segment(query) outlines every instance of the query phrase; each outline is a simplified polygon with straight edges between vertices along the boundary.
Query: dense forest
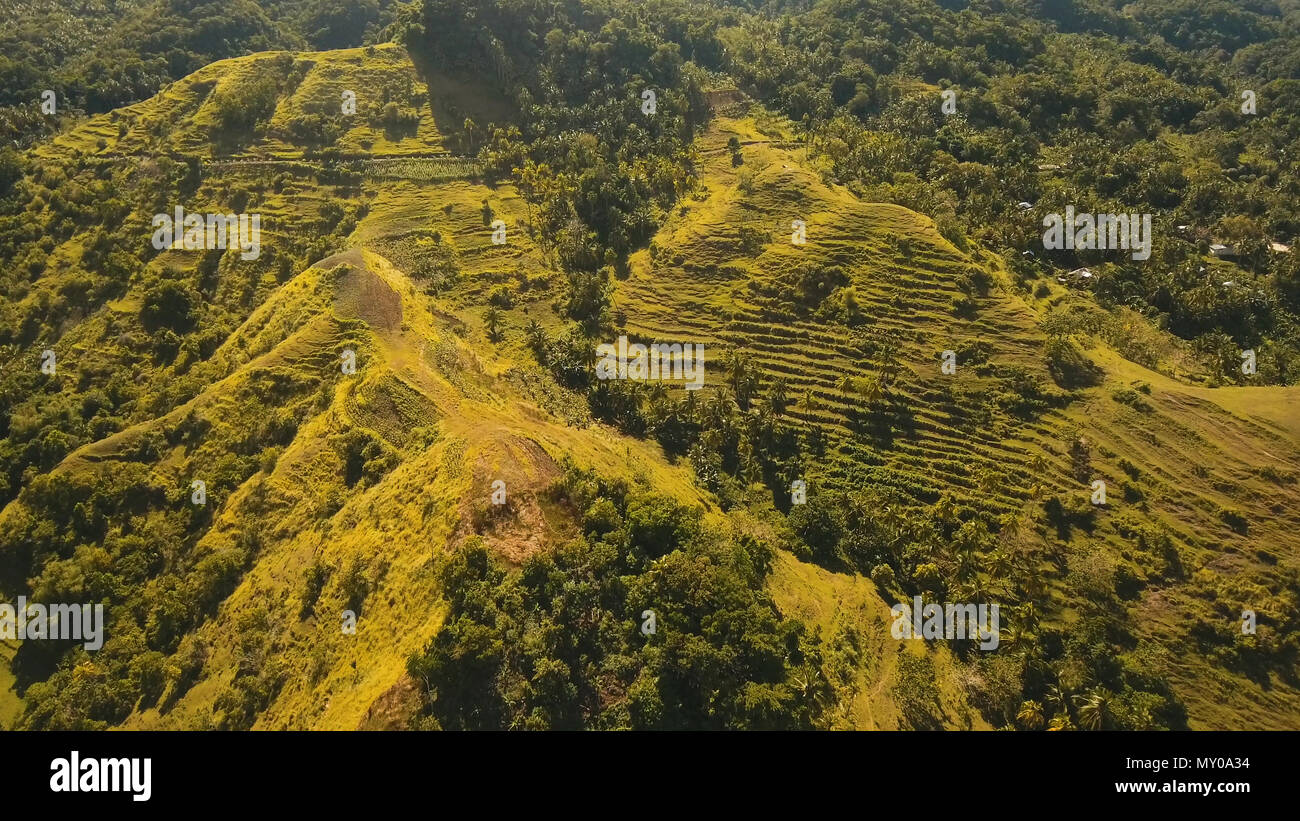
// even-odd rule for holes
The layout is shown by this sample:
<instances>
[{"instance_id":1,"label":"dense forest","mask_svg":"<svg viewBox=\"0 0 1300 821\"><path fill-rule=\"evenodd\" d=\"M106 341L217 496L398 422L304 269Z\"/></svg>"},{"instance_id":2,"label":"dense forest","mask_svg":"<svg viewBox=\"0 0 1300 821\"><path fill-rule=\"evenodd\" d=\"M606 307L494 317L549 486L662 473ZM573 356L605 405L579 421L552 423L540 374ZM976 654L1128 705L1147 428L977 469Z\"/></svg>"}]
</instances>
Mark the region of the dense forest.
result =
<instances>
[{"instance_id":1,"label":"dense forest","mask_svg":"<svg viewBox=\"0 0 1300 821\"><path fill-rule=\"evenodd\" d=\"M1270 250L1270 244L1293 245L1300 231L1295 211L1296 173L1300 84L1294 53L1296 21L1268 2L1242 9L1226 3L1141 3L1130 17L1099 3L1020 4L821 3L810 9L775 4L752 16L723 4L711 13L695 4L589 4L565 13L549 3L427 3L397 27L412 52L444 64L485 70L520 100L525 131L495 133L482 150L490 169L517 169L521 180L542 162L560 180L574 160L562 137L581 122L594 130L609 166L581 172L609 176L607 191L635 189L623 180L646 180L635 201L611 204L584 191L533 191L569 267L590 268L603 261L561 233L566 202L597 241L617 255L645 240L648 218L638 210L682 192L680 132L699 123L699 73L724 73L797 122L828 177L869 200L895 202L930 215L959 248L970 239L1006 253L1021 286L1031 290L1043 276L1087 264L1108 263L1091 287L1100 306L1146 313L1211 364L1211 379L1241 381L1238 351L1256 350L1260 382L1292 385L1297 377L1300 257ZM1104 251L1054 252L1043 259L1022 256L1037 245L1040 229L1017 204L1034 203L1031 217L1066 210L1155 214L1155 264L1109 259ZM681 89L680 115L675 104L661 133L644 134L632 91L647 84ZM1202 262L1212 242L1231 246L1246 274L1224 285L1225 272ZM943 114L937 89L955 90L960 101L953 116ZM1158 357L1126 339L1126 356L1148 363ZM639 168L627 158L658 156L663 168ZM1242 114L1244 91L1253 94L1254 113ZM426 31L455 33L428 44Z\"/></svg>"}]
</instances>

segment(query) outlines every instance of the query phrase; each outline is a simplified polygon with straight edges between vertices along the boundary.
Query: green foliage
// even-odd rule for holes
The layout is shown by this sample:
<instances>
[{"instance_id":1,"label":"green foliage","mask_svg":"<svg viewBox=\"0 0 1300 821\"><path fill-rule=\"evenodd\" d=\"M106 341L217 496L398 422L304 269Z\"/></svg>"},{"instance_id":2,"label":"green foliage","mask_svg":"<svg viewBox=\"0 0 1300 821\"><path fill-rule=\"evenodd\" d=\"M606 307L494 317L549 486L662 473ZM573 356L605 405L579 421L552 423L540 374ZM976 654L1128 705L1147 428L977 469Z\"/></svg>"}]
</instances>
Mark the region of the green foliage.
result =
<instances>
[{"instance_id":1,"label":"green foliage","mask_svg":"<svg viewBox=\"0 0 1300 821\"><path fill-rule=\"evenodd\" d=\"M1073 389L1095 386L1101 382L1104 372L1092 363L1082 351L1072 342L1067 339L1055 338L1048 341L1046 348L1047 367L1054 381L1062 388Z\"/></svg>"},{"instance_id":2,"label":"green foliage","mask_svg":"<svg viewBox=\"0 0 1300 821\"><path fill-rule=\"evenodd\" d=\"M647 243L655 225L654 207L667 207L693 183L686 143L707 115L700 70L683 60L684 46L692 53L714 57L719 51L711 31L705 33L692 23L685 41L664 42L662 19L651 23L629 13L615 26L605 26L599 17L545 5L538 0L425 0L411 6L399 24L400 38L417 59L444 68L475 71L495 80L507 95L520 97L522 122L513 132L510 126L488 127L483 154L494 174L512 173L543 234L555 237L561 261L567 270L590 272L625 259L629 252ZM658 89L654 117L648 120L640 110L641 92L648 86ZM505 24L515 19L547 20L546 26ZM686 24L689 13L684 6L671 12ZM517 158L510 169L504 168L509 157Z\"/></svg>"},{"instance_id":3,"label":"green foliage","mask_svg":"<svg viewBox=\"0 0 1300 821\"><path fill-rule=\"evenodd\" d=\"M261 76L251 82L241 84L238 88L215 93L212 103L216 134L223 137L238 135L242 141L248 141L270 118L274 112L279 94L279 86L275 78L270 76Z\"/></svg>"},{"instance_id":4,"label":"green foliage","mask_svg":"<svg viewBox=\"0 0 1300 821\"><path fill-rule=\"evenodd\" d=\"M122 0L111 3L66 4L53 0L34 0L13 8L0 39L0 119L39 98L43 89L58 89L61 108L78 108L96 114L149 97L166 83L182 77L216 60L264 51L301 47L305 40L319 47L339 48L361 44L392 18L396 4L371 0L302 3L297 0ZM15 131L4 140L39 133L43 117L19 122L9 117Z\"/></svg>"},{"instance_id":5,"label":"green foliage","mask_svg":"<svg viewBox=\"0 0 1300 821\"><path fill-rule=\"evenodd\" d=\"M799 123L809 146L829 168L828 176L869 200L894 202L931 215L942 234L964 249L968 238L1012 249L1012 273L1023 284L1041 275L1038 261L1028 263L1019 252L1042 251L1037 229L1025 221L1018 202L1035 202L1035 213L1094 210L1154 214L1153 261L1140 264L1104 251L1050 251L1042 260L1061 271L1112 262L1089 286L1103 306L1158 312L1184 340L1221 330L1242 350L1262 337L1285 342L1284 361L1265 376L1269 382L1294 383L1300 327L1293 306L1281 310L1278 301L1290 293L1296 254L1266 253L1267 240L1295 241L1300 226L1287 203L1300 181L1288 147L1300 137L1300 117L1296 117L1296 10L1259 6L1150 0L1128 17L1091 2L1054 5L1050 14L1027 14L1020 6L975 9L917 0L864 8L840 1L771 19L744 16L728 38L728 71L739 83ZM1226 276L1204 269L1209 240L1236 245L1242 271ZM955 114L945 117L935 94L917 89L916 80L961 90ZM953 298L954 315L973 319L986 284L975 283L971 293ZM1239 90L1252 88L1259 98L1257 115L1241 115ZM1041 282L1034 293L1045 298L1051 289ZM1099 70L1114 82L1096 83Z\"/></svg>"},{"instance_id":6,"label":"green foliage","mask_svg":"<svg viewBox=\"0 0 1300 821\"><path fill-rule=\"evenodd\" d=\"M338 437L336 445L343 463L343 483L350 488L362 483L362 487L375 483L397 464L397 456L393 449L368 431L358 428L354 428Z\"/></svg>"},{"instance_id":7,"label":"green foliage","mask_svg":"<svg viewBox=\"0 0 1300 821\"><path fill-rule=\"evenodd\" d=\"M141 323L146 330L155 331L163 328L182 333L192 330L195 325L199 298L192 287L186 283L173 280L164 280L146 290L140 314Z\"/></svg>"},{"instance_id":8,"label":"green foliage","mask_svg":"<svg viewBox=\"0 0 1300 821\"><path fill-rule=\"evenodd\" d=\"M1112 398L1117 402L1128 405L1136 410L1143 412L1151 412L1152 406L1144 400L1139 392L1131 388L1121 388L1116 390L1112 394Z\"/></svg>"},{"instance_id":9,"label":"green foliage","mask_svg":"<svg viewBox=\"0 0 1300 821\"><path fill-rule=\"evenodd\" d=\"M427 651L410 659L410 675L425 686L425 708L443 729L790 729L811 727L821 716L827 684L819 670L819 643L796 622L782 619L763 589L762 545L752 540L730 542L706 535L698 526L699 512L636 489L612 489L595 476L570 469L555 491L578 509L593 490L598 494L584 519L587 535L551 554L534 555L519 571L506 571L479 541L471 539L442 565L440 584L452 610ZM655 632L642 633L646 610L655 613Z\"/></svg>"},{"instance_id":10,"label":"green foliage","mask_svg":"<svg viewBox=\"0 0 1300 821\"><path fill-rule=\"evenodd\" d=\"M738 244L742 252L748 256L758 256L770 241L770 233L747 225L742 225L738 230Z\"/></svg>"},{"instance_id":11,"label":"green foliage","mask_svg":"<svg viewBox=\"0 0 1300 821\"><path fill-rule=\"evenodd\" d=\"M912 729L929 730L942 729L942 708L935 680L935 669L929 656L910 653L903 653L898 656L898 678L891 692L908 727Z\"/></svg>"}]
</instances>

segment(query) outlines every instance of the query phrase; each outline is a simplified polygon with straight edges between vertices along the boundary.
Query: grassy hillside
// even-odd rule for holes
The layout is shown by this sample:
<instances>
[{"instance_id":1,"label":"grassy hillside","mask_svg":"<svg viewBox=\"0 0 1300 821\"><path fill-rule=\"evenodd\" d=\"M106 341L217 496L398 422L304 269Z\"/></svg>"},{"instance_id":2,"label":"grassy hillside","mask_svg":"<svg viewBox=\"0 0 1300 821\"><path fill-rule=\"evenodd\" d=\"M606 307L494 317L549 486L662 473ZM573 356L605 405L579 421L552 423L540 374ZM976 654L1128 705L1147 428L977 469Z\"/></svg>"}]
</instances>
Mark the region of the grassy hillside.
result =
<instances>
[{"instance_id":1,"label":"grassy hillside","mask_svg":"<svg viewBox=\"0 0 1300 821\"><path fill-rule=\"evenodd\" d=\"M1069 299L1063 287L1026 302L993 257L956 250L925 218L900 207L863 203L843 189L825 185L794 148L781 146L779 133L758 136L754 119L717 117L701 141L701 189L670 216L647 252L636 255L614 301L631 335L648 340L699 340L752 353L769 384L782 379L792 400L788 413L804 431L819 430L819 447L801 475L814 489L894 489L903 507L922 512L945 498L958 508L1009 517L998 550L1015 553L1020 569L1010 574L987 561L983 585L1032 602L1030 575L1047 587L1041 610L1042 627L1068 634L1086 613L1097 584L1118 594L1115 604L1133 633L1121 646L1155 676L1170 680L1192 727L1293 727L1298 693L1288 663L1274 668L1253 653L1257 646L1284 635L1295 611L1297 408L1296 387L1206 388L1175 381L1123 359L1087 331L1067 335L1093 365L1087 388L1052 376L1051 338L1039 325L1050 306ZM814 309L802 311L788 284L791 272L809 264L841 266L849 281ZM872 425L864 422L859 384L892 369L894 388ZM846 323L826 321L830 306L850 287L861 316ZM1239 635L1241 610L1251 608L1274 625L1254 639ZM748 228L764 239L753 254L738 254ZM807 222L807 244L790 242L792 219ZM1107 482L1107 504L1093 507L1091 482ZM1080 515L1052 517L1044 509L1054 498ZM941 372L943 350L958 352L956 375ZM725 146L733 136L742 143L738 165ZM726 372L713 369L710 384L726 383ZM1272 705L1267 721L1256 713L1261 702ZM1154 541L1167 556L1152 560Z\"/></svg>"},{"instance_id":2,"label":"grassy hillside","mask_svg":"<svg viewBox=\"0 0 1300 821\"><path fill-rule=\"evenodd\" d=\"M472 82L443 75L421 79L403 49L391 43L361 48L309 53L267 52L217 62L167 86L161 93L145 101L90 118L35 149L39 156L55 159L80 154L105 157L136 156L149 151L203 158L299 160L327 146L343 155L380 159L468 152L475 134L465 132L465 119L481 124L509 122L512 108L494 95L488 98ZM355 103L355 113L344 114L345 103ZM355 97L345 101L345 91ZM438 91L431 95L430 82Z\"/></svg>"},{"instance_id":3,"label":"grassy hillside","mask_svg":"<svg viewBox=\"0 0 1300 821\"><path fill-rule=\"evenodd\" d=\"M707 388L693 400L674 388L667 399L712 408L737 396L733 353L751 363L758 387L746 421L775 408L797 451L774 475L700 476L701 462L604 422L600 408L538 361L533 340L570 329L557 239L534 227L530 201L510 182L487 183L472 153L486 124L510 122L514 107L471 78L416 71L403 49L389 45L329 52L260 54L214 63L139 104L93 118L31 151L27 212L44 220L115 190L109 213L29 241L48 254L3 306L16 374L4 382L11 475L0 520L0 593L109 604L109 639L98 655L32 646L0 651L0 721L16 727L249 728L401 728L448 721L432 685L411 671L442 670L437 642L455 622L457 659L474 656L496 636L473 620L487 611L520 649L566 638L549 620L591 629L593 645L648 647L601 655L599 703L631 703L611 726L652 726L644 670L665 659L760 659L727 710L752 726L777 726L775 705L798 705L807 727L1022 727L1023 704L1055 685L1069 698L1092 696L1103 681L1125 683L1114 709L1134 726L1160 718L1194 728L1300 727L1300 686L1288 659L1297 625L1298 387L1203 387L1125 361L1087 328L1044 322L1072 297L1054 284L1035 297L1015 289L1000 257L946 239L927 216L828 184L787 123L735 92L716 94L715 117L690 147L697 180L615 278L605 336L705 344ZM262 257L170 250L113 268L113 253L147 243L151 214L183 200L187 210L262 213ZM1004 646L990 655L956 642L898 642L889 636L889 606L916 593L1003 602ZM657 552L637 539L645 499L700 517L700 529ZM827 508L922 538L818 543L812 517ZM481 549L504 579L500 602L446 588ZM647 642L637 630L645 606L662 608L663 631ZM532 705L549 682L540 667L515 696ZM47 344L58 353L59 375L41 379L35 362ZM791 509L787 487L796 477L808 481L810 505ZM333 115L346 89L357 89L357 115ZM1259 635L1240 636L1241 609L1259 613ZM341 630L343 610L361 614L355 636ZM1108 483L1107 504L1089 504L1096 479ZM206 482L206 505L190 503L192 480ZM490 504L493 481L505 482L507 505ZM794 219L806 223L806 244L790 242ZM689 675L707 683L715 671L703 660ZM695 686L717 702L729 683ZM945 350L956 353L956 374L941 370ZM492 242L494 221L505 223L507 243ZM710 620L714 603L737 622Z\"/></svg>"}]
</instances>

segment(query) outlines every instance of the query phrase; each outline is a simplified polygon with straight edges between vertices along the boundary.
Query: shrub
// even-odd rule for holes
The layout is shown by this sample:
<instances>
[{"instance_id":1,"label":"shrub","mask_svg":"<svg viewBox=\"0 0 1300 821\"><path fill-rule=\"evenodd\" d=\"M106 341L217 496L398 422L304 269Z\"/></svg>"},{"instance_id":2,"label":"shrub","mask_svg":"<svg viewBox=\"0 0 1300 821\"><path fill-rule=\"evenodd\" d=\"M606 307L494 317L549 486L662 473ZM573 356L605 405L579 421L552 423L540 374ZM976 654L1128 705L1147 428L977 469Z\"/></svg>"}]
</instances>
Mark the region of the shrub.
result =
<instances>
[{"instance_id":1,"label":"shrub","mask_svg":"<svg viewBox=\"0 0 1300 821\"><path fill-rule=\"evenodd\" d=\"M1116 401L1128 405L1141 412L1150 412L1152 409L1151 405L1145 401L1137 391L1131 388L1122 388L1115 390L1112 394L1112 398Z\"/></svg>"},{"instance_id":2,"label":"shrub","mask_svg":"<svg viewBox=\"0 0 1300 821\"><path fill-rule=\"evenodd\" d=\"M489 303L502 309L509 310L514 306L514 298L512 290L506 285L497 285L490 293L488 299Z\"/></svg>"},{"instance_id":3,"label":"shrub","mask_svg":"<svg viewBox=\"0 0 1300 821\"><path fill-rule=\"evenodd\" d=\"M198 295L188 283L166 280L149 287L145 293L140 314L141 323L151 332L164 328L180 333L184 333L192 330L197 320L197 306L200 301Z\"/></svg>"},{"instance_id":4,"label":"shrub","mask_svg":"<svg viewBox=\"0 0 1300 821\"><path fill-rule=\"evenodd\" d=\"M952 302L952 310L955 315L967 319L972 318L977 314L978 306L976 300L969 296L963 296L954 298Z\"/></svg>"},{"instance_id":5,"label":"shrub","mask_svg":"<svg viewBox=\"0 0 1300 821\"><path fill-rule=\"evenodd\" d=\"M305 574L305 587L303 595L303 602L300 617L305 617L314 611L314 607L329 577L331 568L318 559L308 568Z\"/></svg>"},{"instance_id":6,"label":"shrub","mask_svg":"<svg viewBox=\"0 0 1300 821\"><path fill-rule=\"evenodd\" d=\"M1071 389L1089 387L1099 384L1105 372L1093 364L1075 344L1063 338L1053 338L1046 345L1047 367L1054 381L1062 388Z\"/></svg>"},{"instance_id":7,"label":"shrub","mask_svg":"<svg viewBox=\"0 0 1300 821\"><path fill-rule=\"evenodd\" d=\"M1218 517L1234 531L1245 536L1248 532L1249 523L1245 516L1240 511L1230 508L1220 508Z\"/></svg>"},{"instance_id":8,"label":"shrub","mask_svg":"<svg viewBox=\"0 0 1300 821\"><path fill-rule=\"evenodd\" d=\"M892 587L895 581L895 575L892 567L887 564L879 564L872 569L870 576L873 582L882 592Z\"/></svg>"},{"instance_id":9,"label":"shrub","mask_svg":"<svg viewBox=\"0 0 1300 821\"><path fill-rule=\"evenodd\" d=\"M770 241L770 236L767 232L748 226L741 226L738 232L739 247L744 254L751 257L760 255L764 248Z\"/></svg>"},{"instance_id":10,"label":"shrub","mask_svg":"<svg viewBox=\"0 0 1300 821\"><path fill-rule=\"evenodd\" d=\"M922 590L936 592L942 588L943 581L941 571L936 564L928 562L917 566L912 576L913 582Z\"/></svg>"}]
</instances>

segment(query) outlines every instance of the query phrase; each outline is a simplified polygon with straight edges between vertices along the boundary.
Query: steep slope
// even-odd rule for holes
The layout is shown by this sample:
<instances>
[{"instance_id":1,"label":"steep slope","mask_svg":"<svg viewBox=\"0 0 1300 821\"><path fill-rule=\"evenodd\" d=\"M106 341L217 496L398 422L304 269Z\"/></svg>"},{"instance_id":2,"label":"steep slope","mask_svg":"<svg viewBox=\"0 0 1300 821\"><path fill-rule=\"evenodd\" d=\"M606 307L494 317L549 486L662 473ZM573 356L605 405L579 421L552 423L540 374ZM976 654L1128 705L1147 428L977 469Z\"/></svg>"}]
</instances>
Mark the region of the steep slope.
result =
<instances>
[{"instance_id":1,"label":"steep slope","mask_svg":"<svg viewBox=\"0 0 1300 821\"><path fill-rule=\"evenodd\" d=\"M569 514L551 507L543 492L559 473L558 460L565 457L602 470L624 470L656 459L642 443L611 443L595 432L574 432L498 394L491 379L480 371L476 354L444 329L406 277L375 255L352 251L319 264L303 276L341 268L333 311L346 314L352 305L373 306L384 289L400 298L398 310L383 318L372 308L363 337L373 334L374 351L358 368L356 379L341 380L329 407L301 430L257 488L273 506L255 519L266 546L212 621L196 634L210 648L203 678L163 714L147 709L127 723L131 726L202 726L214 704L229 711L228 686L238 692L251 655L277 665L283 680L273 702L257 705L256 727L355 727L390 690L404 688L405 659L425 645L441 621L430 562L476 531L475 520L487 509L493 480L504 480L512 515L482 532L488 545L514 564L575 534ZM348 471L327 443L356 430L398 453L391 471L347 488L337 480ZM305 601L304 580L313 566L327 567L328 578L313 601ZM225 506L230 529L254 526L233 498ZM363 614L355 636L340 631L340 616L346 608ZM681 471L668 486L689 486ZM207 539L221 539L221 520ZM330 512L322 522L320 503Z\"/></svg>"}]
</instances>

